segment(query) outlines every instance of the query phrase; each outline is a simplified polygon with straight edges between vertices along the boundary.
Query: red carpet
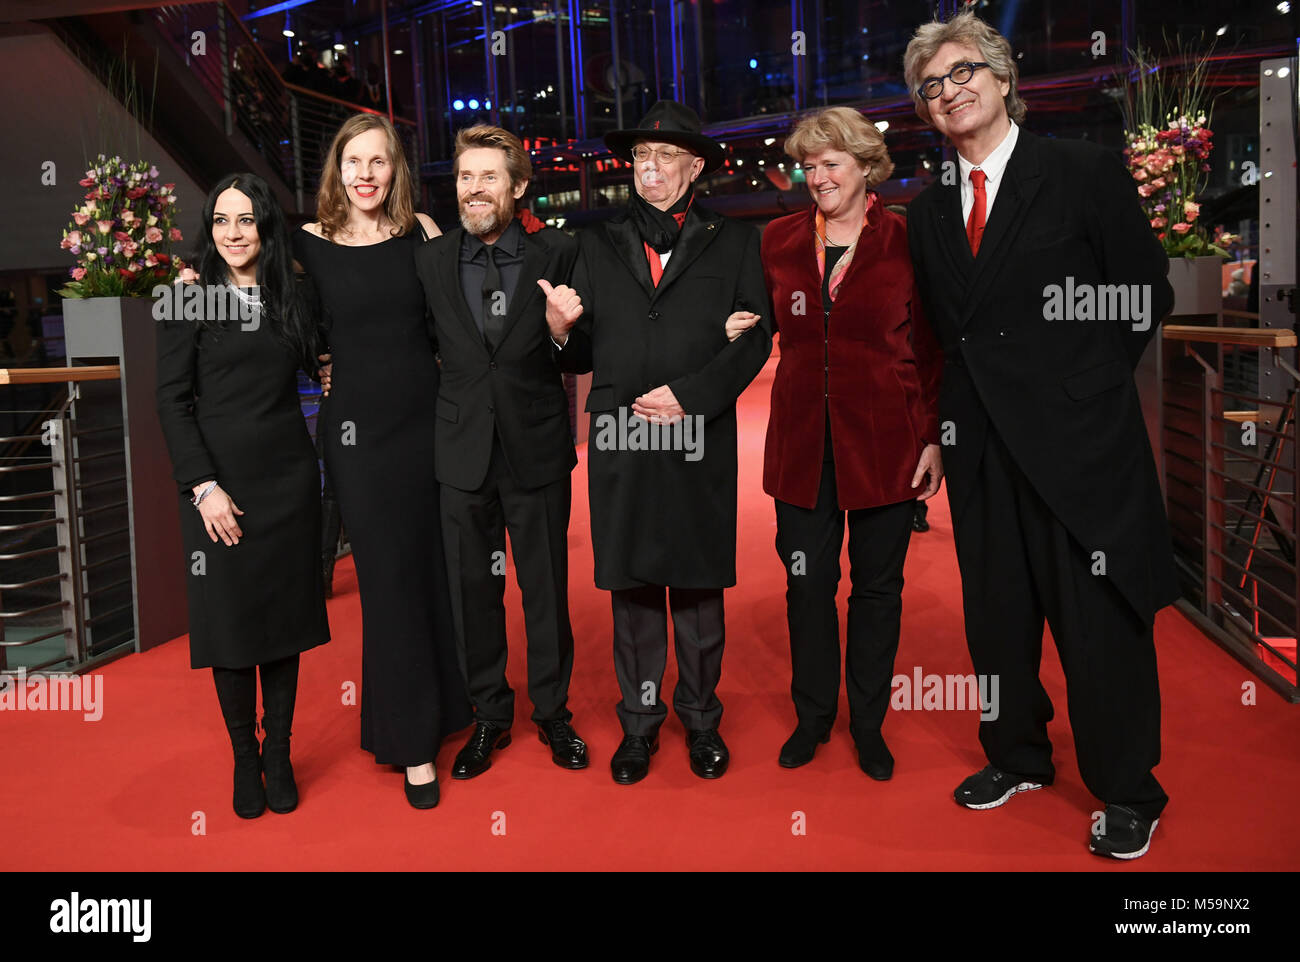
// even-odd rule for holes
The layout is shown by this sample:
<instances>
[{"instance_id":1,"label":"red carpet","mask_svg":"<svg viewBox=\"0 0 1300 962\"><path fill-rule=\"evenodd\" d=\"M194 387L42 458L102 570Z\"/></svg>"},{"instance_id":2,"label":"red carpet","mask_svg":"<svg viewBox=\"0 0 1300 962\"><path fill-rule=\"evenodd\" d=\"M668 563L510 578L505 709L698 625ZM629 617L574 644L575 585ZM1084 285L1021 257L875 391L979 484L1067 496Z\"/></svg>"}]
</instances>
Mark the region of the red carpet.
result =
<instances>
[{"instance_id":1,"label":"red carpet","mask_svg":"<svg viewBox=\"0 0 1300 962\"><path fill-rule=\"evenodd\" d=\"M359 750L359 709L341 704L344 683L360 681L360 613L352 565L341 563L329 612L335 641L304 656L293 752L303 800L297 813L242 821L230 810L231 756L209 672L190 671L184 639L104 668L104 717L95 723L69 712L0 712L2 868L25 870L512 869L1291 870L1300 862L1293 801L1300 796L1300 731L1295 708L1258 685L1258 705L1242 705L1242 685L1253 676L1170 608L1160 615L1156 630L1164 705L1164 763L1156 770L1171 798L1148 856L1126 866L1089 856L1085 848L1091 813L1100 807L1078 778L1059 663L1051 644L1045 646L1044 682L1058 709L1051 730L1058 770L1057 784L986 813L962 810L950 798L956 783L983 764L973 711L892 711L884 731L898 763L891 783L873 783L856 766L843 705L835 731L812 764L792 772L777 767L776 753L792 726L782 564L775 555L773 503L761 490L761 461L773 361L741 400L739 585L727 593L728 643L720 694L726 708L721 729L732 750L731 770L721 781L703 782L690 773L680 724L671 713L648 779L632 787L616 786L607 765L618 741L608 595L592 587L584 454L574 477L571 597L577 650L570 705L594 762L584 773L557 769L528 724L519 593L510 574L507 596L512 654L508 673L518 696L515 739L485 775L465 783L448 778L449 764L465 735L453 737L439 758L443 803L431 812L416 812L404 802L401 777ZM930 532L914 536L907 562L902 641L895 674L971 672L961 628L961 599L946 502L932 501ZM791 834L795 812L806 818L806 835ZM206 836L191 830L198 812L206 813Z\"/></svg>"}]
</instances>

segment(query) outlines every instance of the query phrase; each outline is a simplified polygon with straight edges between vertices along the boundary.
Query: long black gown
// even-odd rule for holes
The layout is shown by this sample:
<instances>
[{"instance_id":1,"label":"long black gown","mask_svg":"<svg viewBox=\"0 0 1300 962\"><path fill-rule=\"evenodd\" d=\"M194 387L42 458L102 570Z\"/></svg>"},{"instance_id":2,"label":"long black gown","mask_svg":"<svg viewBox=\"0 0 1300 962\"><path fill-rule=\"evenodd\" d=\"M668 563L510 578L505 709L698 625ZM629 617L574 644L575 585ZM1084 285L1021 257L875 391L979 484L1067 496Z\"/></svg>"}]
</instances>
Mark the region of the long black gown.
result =
<instances>
[{"instance_id":1,"label":"long black gown","mask_svg":"<svg viewBox=\"0 0 1300 962\"><path fill-rule=\"evenodd\" d=\"M320 291L325 339L333 356L332 390L322 407L317 432L323 432L325 460L352 546L362 606L362 651L361 744L382 764L413 766L433 761L443 736L468 726L473 716L457 657L438 507L439 496L434 467L434 424L439 375L425 320L425 298L412 258L423 237L418 230L367 247L340 246L301 229L294 231L294 253Z\"/></svg>"},{"instance_id":2,"label":"long black gown","mask_svg":"<svg viewBox=\"0 0 1300 962\"><path fill-rule=\"evenodd\" d=\"M158 326L156 389L159 417L180 489L179 506L186 567L192 668L244 668L285 658L330 640L320 560L320 481L316 457L299 402L296 373L303 361L275 335L267 321L245 331L237 320L214 332L187 320L167 320ZM190 500L195 483L215 478L243 513L236 518L244 536L234 546L212 541Z\"/></svg>"}]
</instances>

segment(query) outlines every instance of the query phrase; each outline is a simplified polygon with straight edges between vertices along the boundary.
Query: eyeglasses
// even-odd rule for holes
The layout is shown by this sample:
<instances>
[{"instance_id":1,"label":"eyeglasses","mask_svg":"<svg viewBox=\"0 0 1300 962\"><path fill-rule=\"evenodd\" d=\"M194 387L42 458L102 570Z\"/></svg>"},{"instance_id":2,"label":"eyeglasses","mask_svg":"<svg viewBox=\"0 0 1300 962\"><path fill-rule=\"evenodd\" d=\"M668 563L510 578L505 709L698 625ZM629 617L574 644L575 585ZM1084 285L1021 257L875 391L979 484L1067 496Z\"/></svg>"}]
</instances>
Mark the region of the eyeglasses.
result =
<instances>
[{"instance_id":1,"label":"eyeglasses","mask_svg":"<svg viewBox=\"0 0 1300 962\"><path fill-rule=\"evenodd\" d=\"M969 82L973 76L976 69L991 66L985 62L965 62L955 65L949 73L941 77L928 78L921 85L918 91L921 96L927 100L932 100L937 98L941 95L945 80L950 79L957 85L963 85Z\"/></svg>"},{"instance_id":2,"label":"eyeglasses","mask_svg":"<svg viewBox=\"0 0 1300 962\"><path fill-rule=\"evenodd\" d=\"M642 163L649 159L653 153L660 165L670 165L678 157L684 154L690 154L690 151L680 150L659 149L654 151L643 145L638 145L632 149L632 156L635 162Z\"/></svg>"}]
</instances>

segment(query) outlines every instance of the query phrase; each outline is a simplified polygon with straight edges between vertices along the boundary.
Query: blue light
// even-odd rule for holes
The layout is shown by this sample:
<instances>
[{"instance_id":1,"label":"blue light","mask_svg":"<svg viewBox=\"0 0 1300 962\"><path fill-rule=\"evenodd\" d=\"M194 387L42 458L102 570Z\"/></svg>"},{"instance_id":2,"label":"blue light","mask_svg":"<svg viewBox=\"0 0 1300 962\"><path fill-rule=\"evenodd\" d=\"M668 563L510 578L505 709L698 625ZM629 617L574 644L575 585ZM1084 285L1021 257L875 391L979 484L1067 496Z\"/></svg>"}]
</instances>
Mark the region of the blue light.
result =
<instances>
[{"instance_id":1,"label":"blue light","mask_svg":"<svg viewBox=\"0 0 1300 962\"><path fill-rule=\"evenodd\" d=\"M490 100L485 100L484 103L484 107L487 109L491 109L492 105Z\"/></svg>"},{"instance_id":2,"label":"blue light","mask_svg":"<svg viewBox=\"0 0 1300 962\"><path fill-rule=\"evenodd\" d=\"M749 61L749 65L750 69L757 69L758 65L758 61L752 57Z\"/></svg>"},{"instance_id":3,"label":"blue light","mask_svg":"<svg viewBox=\"0 0 1300 962\"><path fill-rule=\"evenodd\" d=\"M459 99L455 99L452 104L453 109L457 111L463 110L465 105L463 100Z\"/></svg>"},{"instance_id":4,"label":"blue light","mask_svg":"<svg viewBox=\"0 0 1300 962\"><path fill-rule=\"evenodd\" d=\"M477 110L479 107L479 101L476 99L471 99L468 101L468 105L471 110Z\"/></svg>"}]
</instances>

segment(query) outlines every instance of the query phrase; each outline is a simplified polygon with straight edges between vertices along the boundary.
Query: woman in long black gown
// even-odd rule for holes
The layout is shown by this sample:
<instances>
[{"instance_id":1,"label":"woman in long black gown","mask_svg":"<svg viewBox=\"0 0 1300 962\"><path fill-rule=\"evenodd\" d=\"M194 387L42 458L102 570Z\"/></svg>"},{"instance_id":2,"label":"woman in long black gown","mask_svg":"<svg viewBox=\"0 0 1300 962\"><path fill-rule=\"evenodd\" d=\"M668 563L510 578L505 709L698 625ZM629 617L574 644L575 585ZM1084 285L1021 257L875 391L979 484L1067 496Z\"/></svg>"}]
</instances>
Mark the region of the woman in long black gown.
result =
<instances>
[{"instance_id":1,"label":"woman in long black gown","mask_svg":"<svg viewBox=\"0 0 1300 962\"><path fill-rule=\"evenodd\" d=\"M363 614L361 744L380 763L406 768L405 793L413 807L430 808L437 804L439 791L434 761L442 738L470 724L472 715L456 653L439 518L433 435L439 375L425 322L425 298L412 261L416 246L439 231L430 218L413 212L411 176L392 125L379 115L355 115L342 125L326 157L317 204L318 221L294 232L294 254L320 290L325 337L333 359L331 394L322 405L318 431L324 432L325 459L353 549Z\"/></svg>"},{"instance_id":2,"label":"woman in long black gown","mask_svg":"<svg viewBox=\"0 0 1300 962\"><path fill-rule=\"evenodd\" d=\"M289 738L296 697L299 653L329 640L319 556L319 476L314 449L298 402L297 370L316 370L315 315L309 288L294 281L286 223L265 182L251 173L223 177L206 199L198 259L200 286L189 293L204 293L204 317L188 320L173 307L157 331L157 406L179 491L188 592L191 668L211 668L235 756L233 809L243 818L294 810L299 799L290 760ZM255 729L257 671L260 666L265 741L259 746Z\"/></svg>"}]
</instances>

